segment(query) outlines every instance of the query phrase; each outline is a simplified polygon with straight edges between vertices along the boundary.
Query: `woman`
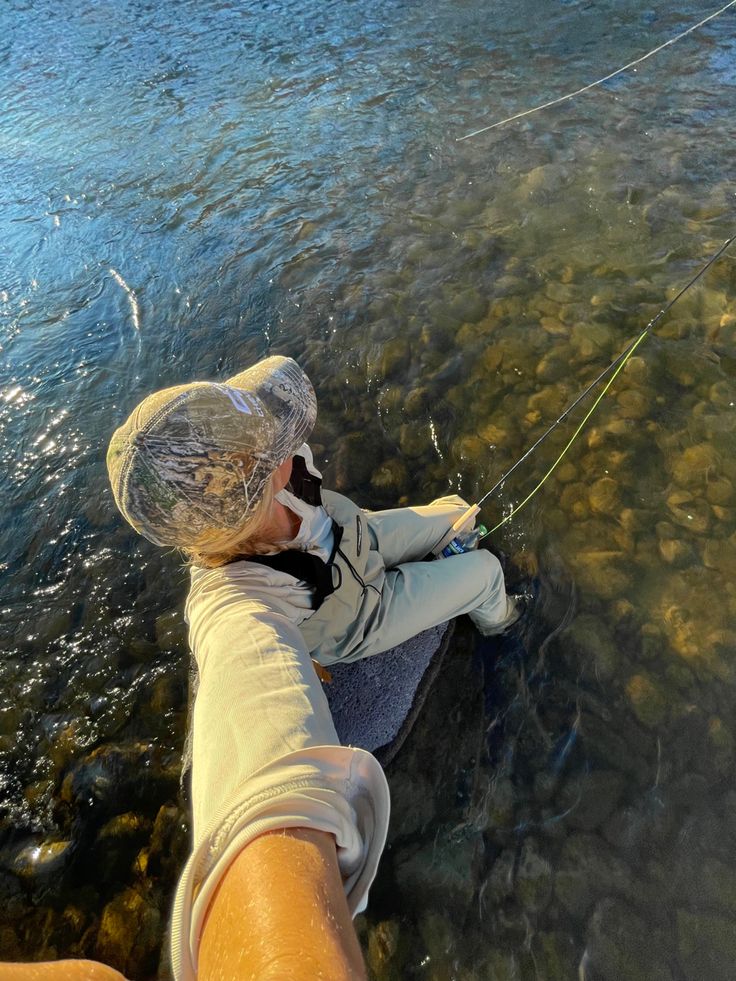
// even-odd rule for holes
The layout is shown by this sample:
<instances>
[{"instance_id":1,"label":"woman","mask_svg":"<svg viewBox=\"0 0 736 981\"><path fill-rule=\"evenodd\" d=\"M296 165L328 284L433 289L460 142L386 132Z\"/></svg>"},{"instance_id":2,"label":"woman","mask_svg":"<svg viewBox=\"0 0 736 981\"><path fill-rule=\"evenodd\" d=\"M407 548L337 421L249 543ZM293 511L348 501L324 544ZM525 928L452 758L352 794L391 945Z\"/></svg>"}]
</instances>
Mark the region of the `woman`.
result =
<instances>
[{"instance_id":1,"label":"woman","mask_svg":"<svg viewBox=\"0 0 736 981\"><path fill-rule=\"evenodd\" d=\"M342 496L323 490L306 441L316 419L316 401L310 381L292 359L272 356L222 383L197 382L156 392L144 400L111 439L107 460L115 502L133 527L156 545L181 547L191 559L191 586L185 611L200 678L193 719L193 770L194 850L180 881L173 917L172 950L176 978L193 978L204 963L225 971L226 908L239 910L237 895L253 897L253 890L231 878L268 835L283 831L301 848L305 834L319 853L331 900L327 918L337 918L346 974L338 974L334 944L330 949L331 977L359 977L355 939L344 922L364 906L385 838L389 807L387 786L381 768L369 753L339 744L310 656L322 665L377 654L438 623L467 611L482 634L500 633L519 617L513 598L507 598L500 564L487 550L463 554L441 562L422 562L467 505L458 497L443 498L426 507L367 513ZM270 903L279 893L279 863L268 872ZM324 890L315 885L314 902L323 902Z\"/></svg>"}]
</instances>

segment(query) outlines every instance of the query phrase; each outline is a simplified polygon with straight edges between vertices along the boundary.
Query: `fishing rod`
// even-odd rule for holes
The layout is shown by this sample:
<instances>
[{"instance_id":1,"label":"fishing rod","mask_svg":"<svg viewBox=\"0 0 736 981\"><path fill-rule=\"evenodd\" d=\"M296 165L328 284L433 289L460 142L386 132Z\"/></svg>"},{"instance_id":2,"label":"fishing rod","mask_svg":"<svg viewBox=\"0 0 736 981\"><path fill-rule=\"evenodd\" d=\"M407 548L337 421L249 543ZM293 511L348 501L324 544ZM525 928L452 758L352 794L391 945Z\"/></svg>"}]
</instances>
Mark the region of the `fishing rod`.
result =
<instances>
[{"instance_id":1,"label":"fishing rod","mask_svg":"<svg viewBox=\"0 0 736 981\"><path fill-rule=\"evenodd\" d=\"M485 502L507 479L547 438L557 428L608 373L613 373L574 432L559 455L541 479L525 499L482 537L490 535L516 515L541 488L559 464L631 356L654 328L679 300L707 271L721 256L735 240L736 236L730 236L679 291L671 301L665 305L640 333L574 400L547 429L481 498L477 503L469 506L432 551L437 556L458 535L467 530Z\"/></svg>"}]
</instances>

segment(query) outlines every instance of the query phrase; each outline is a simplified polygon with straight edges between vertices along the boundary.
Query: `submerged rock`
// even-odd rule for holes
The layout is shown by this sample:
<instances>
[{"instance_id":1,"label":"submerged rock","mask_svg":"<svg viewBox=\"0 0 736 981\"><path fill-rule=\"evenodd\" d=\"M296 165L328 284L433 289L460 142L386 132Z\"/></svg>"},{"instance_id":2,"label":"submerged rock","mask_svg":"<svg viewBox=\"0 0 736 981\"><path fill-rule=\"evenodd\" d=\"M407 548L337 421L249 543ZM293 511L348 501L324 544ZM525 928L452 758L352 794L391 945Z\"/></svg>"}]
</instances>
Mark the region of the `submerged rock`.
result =
<instances>
[{"instance_id":1,"label":"submerged rock","mask_svg":"<svg viewBox=\"0 0 736 981\"><path fill-rule=\"evenodd\" d=\"M452 444L452 451L455 458L459 463L465 466L481 467L487 462L488 456L488 443L483 439L477 436L469 435L458 437Z\"/></svg>"},{"instance_id":2,"label":"submerged rock","mask_svg":"<svg viewBox=\"0 0 736 981\"><path fill-rule=\"evenodd\" d=\"M484 441L486 441L488 447L511 447L515 445L518 437L514 429L507 420L502 423L496 423L492 422L480 428L479 434Z\"/></svg>"},{"instance_id":3,"label":"submerged rock","mask_svg":"<svg viewBox=\"0 0 736 981\"><path fill-rule=\"evenodd\" d=\"M736 747L736 740L732 731L719 717L714 717L709 720L708 727L708 736L712 749L712 760L717 770L725 776L732 770ZM732 893L736 899L736 889Z\"/></svg>"},{"instance_id":4,"label":"submerged rock","mask_svg":"<svg viewBox=\"0 0 736 981\"><path fill-rule=\"evenodd\" d=\"M133 811L114 816L101 828L91 849L89 855L92 865L98 869L99 882L112 884L126 880L132 867L136 854L149 837L152 826L151 821Z\"/></svg>"},{"instance_id":5,"label":"submerged rock","mask_svg":"<svg viewBox=\"0 0 736 981\"><path fill-rule=\"evenodd\" d=\"M397 883L405 900L415 905L439 904L444 907L466 909L470 906L476 887L477 860L484 850L481 833L473 833L461 841L431 841L418 849L405 848L397 854L395 862L395 874Z\"/></svg>"},{"instance_id":6,"label":"submerged rock","mask_svg":"<svg viewBox=\"0 0 736 981\"><path fill-rule=\"evenodd\" d=\"M550 981L554 979L572 979L576 977L579 955L574 938L561 932L537 932L531 939L531 951L536 977Z\"/></svg>"},{"instance_id":7,"label":"submerged rock","mask_svg":"<svg viewBox=\"0 0 736 981\"><path fill-rule=\"evenodd\" d=\"M736 934L732 919L681 909L677 913L677 947L681 964L687 981L704 981L704 979L728 978L733 976L733 970L736 963Z\"/></svg>"},{"instance_id":8,"label":"submerged rock","mask_svg":"<svg viewBox=\"0 0 736 981\"><path fill-rule=\"evenodd\" d=\"M694 548L687 542L673 538L664 538L659 541L658 546L661 557L669 564L677 568L683 568L693 564L697 558Z\"/></svg>"},{"instance_id":9,"label":"submerged rock","mask_svg":"<svg viewBox=\"0 0 736 981\"><path fill-rule=\"evenodd\" d=\"M617 396L618 411L621 418L629 420L642 420L649 416L651 409L651 401L648 395L636 389L626 389Z\"/></svg>"},{"instance_id":10,"label":"submerged rock","mask_svg":"<svg viewBox=\"0 0 736 981\"><path fill-rule=\"evenodd\" d=\"M582 584L591 591L604 599L614 599L624 594L629 589L629 576L625 555L622 551L600 549L580 552L573 556L571 561L580 578Z\"/></svg>"},{"instance_id":11,"label":"submerged rock","mask_svg":"<svg viewBox=\"0 0 736 981\"><path fill-rule=\"evenodd\" d=\"M394 458L385 461L375 470L371 478L371 486L383 492L390 492L395 495L400 495L408 489L409 478L406 466L400 458Z\"/></svg>"},{"instance_id":12,"label":"submerged rock","mask_svg":"<svg viewBox=\"0 0 736 981\"><path fill-rule=\"evenodd\" d=\"M570 462L565 461L555 470L555 478L559 483L566 484L575 481L578 473L577 468Z\"/></svg>"},{"instance_id":13,"label":"submerged rock","mask_svg":"<svg viewBox=\"0 0 736 981\"><path fill-rule=\"evenodd\" d=\"M391 798L392 818L389 831L389 840L421 832L433 819L436 811L435 796L432 786L428 780L419 773L412 774L404 773L401 779L392 783Z\"/></svg>"},{"instance_id":14,"label":"submerged rock","mask_svg":"<svg viewBox=\"0 0 736 981\"><path fill-rule=\"evenodd\" d=\"M60 841L36 840L22 847L15 856L12 865L13 871L24 879L38 880L40 878L59 875L68 863L71 853L70 849L71 841Z\"/></svg>"},{"instance_id":15,"label":"submerged rock","mask_svg":"<svg viewBox=\"0 0 736 981\"><path fill-rule=\"evenodd\" d=\"M565 814L565 821L567 826L587 831L592 831L601 825L613 812L622 796L626 781L622 773L610 770L601 770L577 775L566 781L557 797L556 804L558 811Z\"/></svg>"},{"instance_id":16,"label":"submerged rock","mask_svg":"<svg viewBox=\"0 0 736 981\"><path fill-rule=\"evenodd\" d=\"M62 787L61 797L64 802L73 804L90 823L100 826L113 815L128 812L133 805L145 809L158 808L162 800L175 797L178 791L179 775L178 759L165 759L157 748L146 743L103 745L92 751L67 774Z\"/></svg>"},{"instance_id":17,"label":"submerged rock","mask_svg":"<svg viewBox=\"0 0 736 981\"><path fill-rule=\"evenodd\" d=\"M382 455L378 446L366 445L365 435L355 431L337 439L335 455L335 486L337 490L342 490L363 485L369 482L376 459L376 454Z\"/></svg>"},{"instance_id":18,"label":"submerged rock","mask_svg":"<svg viewBox=\"0 0 736 981\"><path fill-rule=\"evenodd\" d=\"M615 480L609 477L604 477L594 482L590 488L589 495L590 508L597 513L613 515L618 512L620 505L620 494L618 484Z\"/></svg>"},{"instance_id":19,"label":"submerged rock","mask_svg":"<svg viewBox=\"0 0 736 981\"><path fill-rule=\"evenodd\" d=\"M568 375L570 370L569 362L561 355L555 352L550 352L541 359L536 368L535 374L540 381L547 383L554 383L560 381Z\"/></svg>"},{"instance_id":20,"label":"submerged rock","mask_svg":"<svg viewBox=\"0 0 736 981\"><path fill-rule=\"evenodd\" d=\"M402 965L396 963L398 953L400 946L400 928L398 922L393 920L383 920L370 929L368 936L367 953L367 963L373 978L377 981L400 981Z\"/></svg>"},{"instance_id":21,"label":"submerged rock","mask_svg":"<svg viewBox=\"0 0 736 981\"><path fill-rule=\"evenodd\" d=\"M688 490L678 490L671 492L667 499L667 505L673 520L679 525L686 528L697 534L704 534L708 529L711 522L711 514L710 509L706 501L695 497Z\"/></svg>"},{"instance_id":22,"label":"submerged rock","mask_svg":"<svg viewBox=\"0 0 736 981\"><path fill-rule=\"evenodd\" d=\"M736 534L727 540L719 540L713 539L706 542L703 552L703 563L707 568L716 570L721 573L732 582L736 580Z\"/></svg>"},{"instance_id":23,"label":"submerged rock","mask_svg":"<svg viewBox=\"0 0 736 981\"><path fill-rule=\"evenodd\" d=\"M584 520L590 516L590 511L588 506L589 500L589 490L585 483L582 482L568 483L563 489L559 499L561 508L572 516L575 520L580 521Z\"/></svg>"},{"instance_id":24,"label":"submerged rock","mask_svg":"<svg viewBox=\"0 0 736 981\"><path fill-rule=\"evenodd\" d=\"M534 914L539 913L547 907L552 895L552 868L550 862L540 853L538 844L532 838L527 838L523 844L516 871L516 894L519 901L525 909Z\"/></svg>"},{"instance_id":25,"label":"submerged rock","mask_svg":"<svg viewBox=\"0 0 736 981\"><path fill-rule=\"evenodd\" d=\"M514 848L507 848L497 856L487 877L484 888L484 900L494 907L501 905L514 894L514 870L516 862L516 854Z\"/></svg>"},{"instance_id":26,"label":"submerged rock","mask_svg":"<svg viewBox=\"0 0 736 981\"><path fill-rule=\"evenodd\" d=\"M598 906L589 924L585 960L586 975L605 981L673 981L674 976L669 964L671 945L670 938L644 921L629 908L617 900L605 899ZM703 981L710 975L704 974L697 981Z\"/></svg>"},{"instance_id":27,"label":"submerged rock","mask_svg":"<svg viewBox=\"0 0 736 981\"><path fill-rule=\"evenodd\" d=\"M590 614L580 614L573 621L563 634L564 641L572 646L573 650L587 663L592 659L595 675L605 681L615 676L620 661L619 652L607 627L603 620Z\"/></svg>"},{"instance_id":28,"label":"submerged rock","mask_svg":"<svg viewBox=\"0 0 736 981\"><path fill-rule=\"evenodd\" d=\"M564 167L558 163L550 163L537 166L527 173L521 176L513 195L523 202L531 201L539 203L544 203L558 194L565 185L568 179L568 175Z\"/></svg>"},{"instance_id":29,"label":"submerged rock","mask_svg":"<svg viewBox=\"0 0 736 981\"><path fill-rule=\"evenodd\" d=\"M673 477L678 486L688 489L705 485L710 477L715 477L719 471L718 455L712 445L708 443L702 443L687 448L672 461L670 467Z\"/></svg>"},{"instance_id":30,"label":"submerged rock","mask_svg":"<svg viewBox=\"0 0 736 981\"><path fill-rule=\"evenodd\" d=\"M404 401L404 410L407 415L412 418L424 418L430 406L430 394L428 389L422 386L412 389L407 395Z\"/></svg>"},{"instance_id":31,"label":"submerged rock","mask_svg":"<svg viewBox=\"0 0 736 981\"><path fill-rule=\"evenodd\" d=\"M155 619L155 631L156 643L161 650L187 650L187 630L181 609L174 609L162 614Z\"/></svg>"},{"instance_id":32,"label":"submerged rock","mask_svg":"<svg viewBox=\"0 0 736 981\"><path fill-rule=\"evenodd\" d=\"M668 716L668 699L666 695L652 678L642 674L636 674L629 679L626 688L626 692L633 709L637 717L642 724L650 728L655 728L661 726Z\"/></svg>"},{"instance_id":33,"label":"submerged rock","mask_svg":"<svg viewBox=\"0 0 736 981\"><path fill-rule=\"evenodd\" d=\"M115 966L128 977L147 977L154 973L161 941L162 921L161 913L155 904L148 896L134 888L127 888L103 909L94 955L105 963Z\"/></svg>"},{"instance_id":34,"label":"submerged rock","mask_svg":"<svg viewBox=\"0 0 736 981\"><path fill-rule=\"evenodd\" d=\"M726 477L718 477L707 481L706 492L706 498L712 505L727 506L734 501L734 490L732 482Z\"/></svg>"},{"instance_id":35,"label":"submerged rock","mask_svg":"<svg viewBox=\"0 0 736 981\"><path fill-rule=\"evenodd\" d=\"M378 361L378 372L384 378L388 378L403 372L410 360L411 350L408 339L404 337L396 337L383 343Z\"/></svg>"},{"instance_id":36,"label":"submerged rock","mask_svg":"<svg viewBox=\"0 0 736 981\"><path fill-rule=\"evenodd\" d=\"M590 834L573 834L566 840L556 867L554 887L555 897L572 917L579 920L585 918L601 898L601 893L618 895L629 901L635 899L640 889L633 871L616 855L601 837Z\"/></svg>"}]
</instances>

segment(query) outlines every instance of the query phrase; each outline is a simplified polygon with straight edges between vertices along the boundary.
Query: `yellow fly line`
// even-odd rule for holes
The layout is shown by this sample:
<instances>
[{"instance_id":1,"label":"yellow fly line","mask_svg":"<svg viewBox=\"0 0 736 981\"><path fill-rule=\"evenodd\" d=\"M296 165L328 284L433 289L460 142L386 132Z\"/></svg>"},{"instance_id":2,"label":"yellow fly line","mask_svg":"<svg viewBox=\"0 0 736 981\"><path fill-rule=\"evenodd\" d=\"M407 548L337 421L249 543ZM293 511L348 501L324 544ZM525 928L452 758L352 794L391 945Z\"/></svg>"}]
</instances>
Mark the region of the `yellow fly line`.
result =
<instances>
[{"instance_id":1,"label":"yellow fly line","mask_svg":"<svg viewBox=\"0 0 736 981\"><path fill-rule=\"evenodd\" d=\"M520 504L515 507L509 514L488 531L490 535L514 517L520 509L530 501L541 488L559 464L607 392L617 376L625 366L628 360L649 332L648 326L631 346L624 359L620 362L567 443L553 463L535 487Z\"/></svg>"},{"instance_id":2,"label":"yellow fly line","mask_svg":"<svg viewBox=\"0 0 736 981\"><path fill-rule=\"evenodd\" d=\"M673 298L647 325L634 341L585 388L555 421L475 505L468 509L467 515L476 514L486 499L491 496L533 451L550 435L597 384L611 371L610 377L558 456L541 479L529 494L507 515L486 533L490 535L509 521L535 496L559 464L590 418L631 356L656 325L683 295L692 287L732 244L736 236L730 236ZM461 524L465 519L465 514L456 524Z\"/></svg>"}]
</instances>

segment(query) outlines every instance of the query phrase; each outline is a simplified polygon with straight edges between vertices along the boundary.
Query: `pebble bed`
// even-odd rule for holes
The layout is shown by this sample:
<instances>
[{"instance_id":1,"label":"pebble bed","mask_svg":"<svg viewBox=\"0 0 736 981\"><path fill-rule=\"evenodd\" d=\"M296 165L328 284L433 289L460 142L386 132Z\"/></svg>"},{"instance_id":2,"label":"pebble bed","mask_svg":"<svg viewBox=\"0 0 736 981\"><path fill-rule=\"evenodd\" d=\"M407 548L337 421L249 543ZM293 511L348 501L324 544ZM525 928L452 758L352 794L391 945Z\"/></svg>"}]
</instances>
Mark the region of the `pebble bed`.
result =
<instances>
[{"instance_id":1,"label":"pebble bed","mask_svg":"<svg viewBox=\"0 0 736 981\"><path fill-rule=\"evenodd\" d=\"M160 553L125 528L111 505L102 456L111 429L146 391L192 377L223 376L269 353L290 353L304 364L319 394L320 415L312 444L328 484L370 508L425 501L453 490L477 499L684 284L732 231L734 190L722 156L733 127L733 40L718 25L638 74L548 115L456 144L495 108L501 116L602 67L621 63L650 31L670 37L703 13L611 4L608 33L572 1L531 23L525 5L499 5L496 39L481 4L442 4L430 12L377 5L373 19L337 7L331 16L285 3L278 11L307 43L297 52L285 27L212 3L197 7L163 3L153 12L126 10L110 20L91 2L74 31L58 24L59 48L17 45L0 67L12 79L7 170L17 189L9 225L7 281L1 282L0 464L10 476L2 531L0 645L0 960L99 957L136 981L169 980L166 933L173 888L189 847L188 808L178 777L187 716L186 573L176 555ZM359 932L373 981L731 981L736 953L736 789L736 259L721 259L645 341L540 494L493 537L509 557L509 579L539 591L524 628L508 639L481 642L463 621L415 728L388 770L393 806L389 843ZM511 511L545 474L585 411L582 406L504 486L482 515L489 526ZM51 109L68 78L78 80L79 143L67 164L67 119ZM13 27L33 31L53 9L40 0ZM214 37L223 62L207 75L202 53ZM106 73L117 79L132 108L123 113ZM125 46L131 22L145 44ZM393 50L381 62L387 23ZM109 30L114 46L92 47ZM105 142L116 113L123 127Z\"/></svg>"}]
</instances>

